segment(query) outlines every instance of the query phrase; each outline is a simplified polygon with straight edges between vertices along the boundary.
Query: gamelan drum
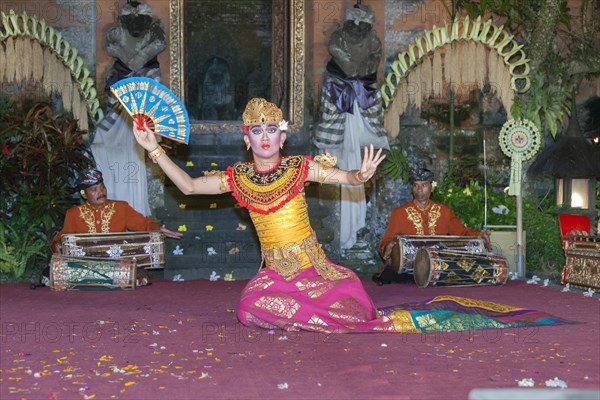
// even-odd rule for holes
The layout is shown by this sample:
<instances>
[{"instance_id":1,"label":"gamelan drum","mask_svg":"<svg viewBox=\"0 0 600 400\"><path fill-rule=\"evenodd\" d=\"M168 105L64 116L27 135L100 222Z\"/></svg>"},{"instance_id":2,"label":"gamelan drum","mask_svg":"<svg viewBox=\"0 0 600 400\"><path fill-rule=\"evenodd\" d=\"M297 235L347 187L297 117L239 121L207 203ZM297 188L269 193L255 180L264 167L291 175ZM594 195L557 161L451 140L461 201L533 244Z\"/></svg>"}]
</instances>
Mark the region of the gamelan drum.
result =
<instances>
[{"instance_id":1,"label":"gamelan drum","mask_svg":"<svg viewBox=\"0 0 600 400\"><path fill-rule=\"evenodd\" d=\"M98 258L80 257L67 256L59 254L54 254L51 259L50 264L50 286L52 290L60 291L67 290L102 289L135 289L136 285L136 264L135 260L124 259L118 260Z\"/></svg>"},{"instance_id":2,"label":"gamelan drum","mask_svg":"<svg viewBox=\"0 0 600 400\"><path fill-rule=\"evenodd\" d=\"M435 236L413 235L396 235L394 239L394 244L391 255L391 267L398 273L408 272L412 274L414 267L414 262L418 250L422 248L430 248L438 250L447 249L466 251L466 252L483 254L487 252L482 237L466 236L443 235Z\"/></svg>"},{"instance_id":3,"label":"gamelan drum","mask_svg":"<svg viewBox=\"0 0 600 400\"><path fill-rule=\"evenodd\" d=\"M476 254L467 252L450 250L438 250L427 248L422 248L417 251L414 264L414 280L419 287L436 286L471 286L502 285L506 283L509 273L508 265L505 258L494 254Z\"/></svg>"}]
</instances>

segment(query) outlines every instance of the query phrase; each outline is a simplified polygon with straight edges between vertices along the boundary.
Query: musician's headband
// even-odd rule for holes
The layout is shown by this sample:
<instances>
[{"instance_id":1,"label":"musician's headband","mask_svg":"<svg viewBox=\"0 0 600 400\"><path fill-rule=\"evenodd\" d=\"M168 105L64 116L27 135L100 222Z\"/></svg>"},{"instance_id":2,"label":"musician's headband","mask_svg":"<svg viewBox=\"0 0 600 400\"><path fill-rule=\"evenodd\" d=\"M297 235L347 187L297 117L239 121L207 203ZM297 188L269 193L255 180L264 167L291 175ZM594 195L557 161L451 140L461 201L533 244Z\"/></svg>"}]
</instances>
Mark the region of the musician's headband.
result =
<instances>
[{"instance_id":1,"label":"musician's headband","mask_svg":"<svg viewBox=\"0 0 600 400\"><path fill-rule=\"evenodd\" d=\"M416 169L412 169L410 173L409 179L409 183L413 183L416 181L426 181L433 182L434 179L432 171L423 168L420 168Z\"/></svg>"}]
</instances>

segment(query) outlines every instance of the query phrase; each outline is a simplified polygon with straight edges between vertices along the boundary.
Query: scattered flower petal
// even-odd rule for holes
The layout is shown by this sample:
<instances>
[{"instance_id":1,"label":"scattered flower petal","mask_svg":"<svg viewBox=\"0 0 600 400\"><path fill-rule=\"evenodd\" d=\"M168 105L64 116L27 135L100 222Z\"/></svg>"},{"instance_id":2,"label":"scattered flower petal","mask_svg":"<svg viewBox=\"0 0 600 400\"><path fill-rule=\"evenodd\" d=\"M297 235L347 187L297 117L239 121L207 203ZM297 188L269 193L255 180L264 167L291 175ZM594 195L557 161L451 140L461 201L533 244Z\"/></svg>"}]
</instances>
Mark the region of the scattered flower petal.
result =
<instances>
[{"instance_id":1,"label":"scattered flower petal","mask_svg":"<svg viewBox=\"0 0 600 400\"><path fill-rule=\"evenodd\" d=\"M287 382L285 382L283 383L277 384L278 389L283 390L288 389L289 387Z\"/></svg>"},{"instance_id":2,"label":"scattered flower petal","mask_svg":"<svg viewBox=\"0 0 600 400\"><path fill-rule=\"evenodd\" d=\"M217 165L219 164L215 162L211 162L210 166L215 167L219 166Z\"/></svg>"},{"instance_id":3,"label":"scattered flower petal","mask_svg":"<svg viewBox=\"0 0 600 400\"><path fill-rule=\"evenodd\" d=\"M246 230L247 228L248 227L244 224L240 223L238 223L238 228L237 226L236 230Z\"/></svg>"},{"instance_id":4,"label":"scattered flower petal","mask_svg":"<svg viewBox=\"0 0 600 400\"><path fill-rule=\"evenodd\" d=\"M193 167L194 165L195 164L191 161L187 161L186 163L186 167Z\"/></svg>"},{"instance_id":5,"label":"scattered flower petal","mask_svg":"<svg viewBox=\"0 0 600 400\"><path fill-rule=\"evenodd\" d=\"M518 386L521 387L533 387L535 384L534 380L530 378L525 378L519 381L518 382Z\"/></svg>"},{"instance_id":6,"label":"scattered flower petal","mask_svg":"<svg viewBox=\"0 0 600 400\"><path fill-rule=\"evenodd\" d=\"M207 252L209 256L215 255L217 254L216 250L212 247L208 247L210 248L207 248Z\"/></svg>"},{"instance_id":7,"label":"scattered flower petal","mask_svg":"<svg viewBox=\"0 0 600 400\"><path fill-rule=\"evenodd\" d=\"M503 215L507 215L509 212L509 208L504 205L500 205L496 207L491 208L493 209L491 210L496 214Z\"/></svg>"},{"instance_id":8,"label":"scattered flower petal","mask_svg":"<svg viewBox=\"0 0 600 400\"><path fill-rule=\"evenodd\" d=\"M187 229L186 225L181 225L178 227L178 231L181 232L186 232L187 230Z\"/></svg>"},{"instance_id":9,"label":"scattered flower petal","mask_svg":"<svg viewBox=\"0 0 600 400\"><path fill-rule=\"evenodd\" d=\"M212 272L209 278L210 281L217 281L220 277L220 275L217 275L216 271L212 271Z\"/></svg>"},{"instance_id":10,"label":"scattered flower petal","mask_svg":"<svg viewBox=\"0 0 600 400\"><path fill-rule=\"evenodd\" d=\"M209 208L214 209L218 208L217 207L217 203L211 203L209 207Z\"/></svg>"},{"instance_id":11,"label":"scattered flower petal","mask_svg":"<svg viewBox=\"0 0 600 400\"><path fill-rule=\"evenodd\" d=\"M584 295L582 296L589 297L593 297L593 296L595 292L592 288L588 288L588 290L582 294Z\"/></svg>"},{"instance_id":12,"label":"scattered flower petal","mask_svg":"<svg viewBox=\"0 0 600 400\"><path fill-rule=\"evenodd\" d=\"M570 290L570 285L568 282L563 289L562 288L561 292L569 292Z\"/></svg>"},{"instance_id":13,"label":"scattered flower petal","mask_svg":"<svg viewBox=\"0 0 600 400\"><path fill-rule=\"evenodd\" d=\"M186 208L186 204L184 203L180 203L179 206L179 208L184 209Z\"/></svg>"},{"instance_id":14,"label":"scattered flower petal","mask_svg":"<svg viewBox=\"0 0 600 400\"><path fill-rule=\"evenodd\" d=\"M211 225L206 225L205 227L206 231L212 231L214 227Z\"/></svg>"},{"instance_id":15,"label":"scattered flower petal","mask_svg":"<svg viewBox=\"0 0 600 400\"><path fill-rule=\"evenodd\" d=\"M546 287L549 285L549 279L545 279L543 282L543 285L541 286Z\"/></svg>"},{"instance_id":16,"label":"scattered flower petal","mask_svg":"<svg viewBox=\"0 0 600 400\"><path fill-rule=\"evenodd\" d=\"M235 281L235 278L233 276L233 272L229 273L226 273L224 277L224 281Z\"/></svg>"},{"instance_id":17,"label":"scattered flower petal","mask_svg":"<svg viewBox=\"0 0 600 400\"><path fill-rule=\"evenodd\" d=\"M526 281L527 284L537 284L540 280L540 278L535 275L530 279Z\"/></svg>"},{"instance_id":18,"label":"scattered flower petal","mask_svg":"<svg viewBox=\"0 0 600 400\"><path fill-rule=\"evenodd\" d=\"M183 249L178 245L176 245L176 248L172 251L173 255L183 255Z\"/></svg>"},{"instance_id":19,"label":"scattered flower petal","mask_svg":"<svg viewBox=\"0 0 600 400\"><path fill-rule=\"evenodd\" d=\"M548 387L555 387L563 388L563 389L568 387L566 383L567 382L565 382L557 377L554 378L550 380L546 380L544 384Z\"/></svg>"},{"instance_id":20,"label":"scattered flower petal","mask_svg":"<svg viewBox=\"0 0 600 400\"><path fill-rule=\"evenodd\" d=\"M240 252L239 248L235 247L231 248L228 252L231 256L232 255L236 254Z\"/></svg>"},{"instance_id":21,"label":"scattered flower petal","mask_svg":"<svg viewBox=\"0 0 600 400\"><path fill-rule=\"evenodd\" d=\"M175 282L180 281L184 281L184 279L183 279L181 274L177 274L173 276L172 281Z\"/></svg>"}]
</instances>

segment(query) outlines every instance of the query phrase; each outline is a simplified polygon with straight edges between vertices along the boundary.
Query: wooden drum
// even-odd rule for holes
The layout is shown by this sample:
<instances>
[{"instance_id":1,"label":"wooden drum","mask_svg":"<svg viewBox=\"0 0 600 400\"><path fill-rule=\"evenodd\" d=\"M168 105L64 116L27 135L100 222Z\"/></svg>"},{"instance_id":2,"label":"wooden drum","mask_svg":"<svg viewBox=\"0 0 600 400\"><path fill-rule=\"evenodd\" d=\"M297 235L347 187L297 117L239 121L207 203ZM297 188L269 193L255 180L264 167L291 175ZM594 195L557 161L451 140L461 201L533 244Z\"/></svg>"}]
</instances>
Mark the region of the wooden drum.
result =
<instances>
[{"instance_id":1,"label":"wooden drum","mask_svg":"<svg viewBox=\"0 0 600 400\"><path fill-rule=\"evenodd\" d=\"M417 251L414 264L414 280L419 287L436 286L471 286L504 285L509 277L509 270L506 258L492 254L478 254L461 251L449 250L439 250L428 248L422 248Z\"/></svg>"},{"instance_id":2,"label":"wooden drum","mask_svg":"<svg viewBox=\"0 0 600 400\"><path fill-rule=\"evenodd\" d=\"M482 237L466 236L452 236L452 235L438 236L396 235L394 239L395 243L391 255L391 267L398 273L403 273L405 272L412 273L414 269L414 263L416 255L419 249L424 248L429 248L437 250L442 250L446 249L459 250L472 253L481 254L487 253Z\"/></svg>"},{"instance_id":3,"label":"wooden drum","mask_svg":"<svg viewBox=\"0 0 600 400\"><path fill-rule=\"evenodd\" d=\"M97 258L64 256L56 254L52 256L50 263L50 286L52 290L60 291L69 290L98 289L135 289L136 285L136 262L129 259L116 260Z\"/></svg>"},{"instance_id":4,"label":"wooden drum","mask_svg":"<svg viewBox=\"0 0 600 400\"><path fill-rule=\"evenodd\" d=\"M98 233L86 234L66 234L61 236L62 244L62 253L69 256L116 259L127 259L131 260L135 259L137 266L149 269L155 269L162 268L164 263L164 237L159 231L151 231L149 232Z\"/></svg>"}]
</instances>

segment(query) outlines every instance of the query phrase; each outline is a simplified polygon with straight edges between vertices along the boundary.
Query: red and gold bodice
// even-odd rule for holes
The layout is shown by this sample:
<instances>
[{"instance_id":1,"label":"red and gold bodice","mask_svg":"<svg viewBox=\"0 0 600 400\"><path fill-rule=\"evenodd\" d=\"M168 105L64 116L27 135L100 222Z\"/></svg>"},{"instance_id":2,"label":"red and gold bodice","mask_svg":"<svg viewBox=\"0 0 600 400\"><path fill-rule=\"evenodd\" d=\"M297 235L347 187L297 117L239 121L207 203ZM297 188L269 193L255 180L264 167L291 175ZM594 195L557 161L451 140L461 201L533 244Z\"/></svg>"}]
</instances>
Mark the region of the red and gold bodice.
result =
<instances>
[{"instance_id":1,"label":"red and gold bodice","mask_svg":"<svg viewBox=\"0 0 600 400\"><path fill-rule=\"evenodd\" d=\"M240 204L248 209L256 229L260 241L262 254L267 267L275 270L287 280L291 280L301 269L315 267L321 276L331 279L341 278L340 274L327 260L310 225L303 187L309 170L309 157L300 156L282 157L279 164L273 169L263 172L255 171L253 163L238 163L226 171L229 186Z\"/></svg>"}]
</instances>

